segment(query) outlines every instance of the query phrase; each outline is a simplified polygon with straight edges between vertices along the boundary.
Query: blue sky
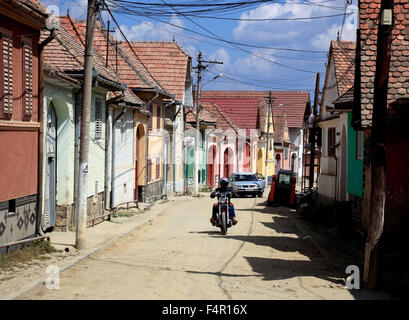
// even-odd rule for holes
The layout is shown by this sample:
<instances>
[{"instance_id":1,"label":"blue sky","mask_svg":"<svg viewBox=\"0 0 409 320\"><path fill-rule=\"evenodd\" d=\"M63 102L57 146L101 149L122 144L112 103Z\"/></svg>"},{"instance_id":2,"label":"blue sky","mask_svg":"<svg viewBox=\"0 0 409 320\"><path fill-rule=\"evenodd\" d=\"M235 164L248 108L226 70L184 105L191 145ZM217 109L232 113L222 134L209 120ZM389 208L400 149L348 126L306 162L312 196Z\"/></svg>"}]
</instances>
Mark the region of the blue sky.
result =
<instances>
[{"instance_id":1,"label":"blue sky","mask_svg":"<svg viewBox=\"0 0 409 320\"><path fill-rule=\"evenodd\" d=\"M173 16L169 18L152 17L162 19L165 23L144 17L123 15L113 12L128 40L165 41L176 41L192 56L194 65L196 65L198 52L201 51L205 59L223 61L223 65L210 65L204 75L204 82L223 72L225 76L209 83L202 89L209 90L304 90L314 91L316 72L321 72L321 87L325 74L325 67L330 40L335 40L341 29L347 0L277 0L277 1L230 13L216 14L221 17L248 19L307 18L334 15L341 15L333 18L302 20L260 21L233 21L204 18L190 18L193 22L184 17ZM87 0L48 0L43 1L46 6L55 5L64 16L69 8L71 17L79 19L86 19ZM354 41L356 32L356 22L357 0L353 0L346 10L355 14L346 15L341 40ZM189 32L187 29L215 37L203 29L207 29L218 37L230 41L268 48L266 49L239 46L240 50L235 46ZM298 50L320 51L321 53L301 52L273 49L271 48L288 48ZM105 11L102 16L105 20L108 16ZM196 82L196 73L192 74ZM176 4L177 0L168 1ZM146 2L162 2L156 0Z\"/></svg>"}]
</instances>

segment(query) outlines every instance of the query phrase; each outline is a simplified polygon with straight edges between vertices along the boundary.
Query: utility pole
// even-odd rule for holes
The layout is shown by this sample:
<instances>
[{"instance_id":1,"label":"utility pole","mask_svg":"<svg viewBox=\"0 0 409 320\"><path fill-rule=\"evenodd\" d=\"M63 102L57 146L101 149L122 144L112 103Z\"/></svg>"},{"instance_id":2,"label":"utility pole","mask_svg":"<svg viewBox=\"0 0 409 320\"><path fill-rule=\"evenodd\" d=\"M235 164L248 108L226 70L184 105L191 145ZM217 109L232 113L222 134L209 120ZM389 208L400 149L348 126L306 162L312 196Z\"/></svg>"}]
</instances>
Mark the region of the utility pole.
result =
<instances>
[{"instance_id":1,"label":"utility pole","mask_svg":"<svg viewBox=\"0 0 409 320\"><path fill-rule=\"evenodd\" d=\"M316 78L315 94L314 99L314 103L313 110L312 110L314 118L313 119L313 125L309 130L309 135L310 151L309 184L309 189L313 188L314 181L315 157L316 132L315 123L315 117L317 113L318 103L319 94L320 78L320 73L317 73Z\"/></svg>"},{"instance_id":2,"label":"utility pole","mask_svg":"<svg viewBox=\"0 0 409 320\"><path fill-rule=\"evenodd\" d=\"M266 148L265 169L266 187L268 183L268 159L269 149L269 145L270 133L269 135L270 129L270 122L271 114L272 102L272 98L271 91L269 91L268 102L268 110L267 129L267 133Z\"/></svg>"},{"instance_id":3,"label":"utility pole","mask_svg":"<svg viewBox=\"0 0 409 320\"><path fill-rule=\"evenodd\" d=\"M80 137L79 166L79 174L78 193L79 197L78 212L76 212L76 248L80 250L86 248L86 238L87 204L88 165L89 141L89 130L91 106L92 82L94 34L96 17L96 13L99 9L99 3L95 0L88 0L87 21L85 47L84 72L81 116Z\"/></svg>"},{"instance_id":4,"label":"utility pole","mask_svg":"<svg viewBox=\"0 0 409 320\"><path fill-rule=\"evenodd\" d=\"M394 0L382 0L381 3L379 24L378 28L377 51L376 68L374 84L374 99L372 115L371 142L370 165L371 163L371 183L370 216L369 227L365 249L364 280L365 285L370 289L376 289L378 282L379 244L383 232L384 222L384 214L386 194L385 151L386 118L387 114L387 98L390 58L391 60L391 50L393 19L393 12Z\"/></svg>"},{"instance_id":5,"label":"utility pole","mask_svg":"<svg viewBox=\"0 0 409 320\"><path fill-rule=\"evenodd\" d=\"M202 72L207 68L208 64L223 64L223 62L213 61L208 61L202 60L202 55L201 50L198 55L197 63L198 61L197 70L198 76L197 80L196 97L196 132L194 160L194 167L193 171L194 179L194 194L196 197L199 193L198 168L199 168L199 150L200 128L200 104L201 90ZM207 63L206 65L202 63Z\"/></svg>"}]
</instances>

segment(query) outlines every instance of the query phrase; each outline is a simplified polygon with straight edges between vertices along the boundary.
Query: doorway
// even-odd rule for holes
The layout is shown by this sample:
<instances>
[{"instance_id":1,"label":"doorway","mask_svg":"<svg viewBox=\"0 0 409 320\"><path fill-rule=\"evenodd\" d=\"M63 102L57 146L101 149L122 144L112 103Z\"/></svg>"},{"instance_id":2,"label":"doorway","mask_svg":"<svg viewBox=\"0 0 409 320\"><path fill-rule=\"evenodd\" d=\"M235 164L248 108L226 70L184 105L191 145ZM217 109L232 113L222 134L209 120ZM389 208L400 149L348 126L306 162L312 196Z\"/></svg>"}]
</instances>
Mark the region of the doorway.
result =
<instances>
[{"instance_id":1,"label":"doorway","mask_svg":"<svg viewBox=\"0 0 409 320\"><path fill-rule=\"evenodd\" d=\"M55 109L53 103L51 102L48 109L47 118L46 146L46 154L47 160L46 167L45 190L45 206L44 221L43 226L46 230L54 227L56 222L56 167L57 141L57 119Z\"/></svg>"}]
</instances>

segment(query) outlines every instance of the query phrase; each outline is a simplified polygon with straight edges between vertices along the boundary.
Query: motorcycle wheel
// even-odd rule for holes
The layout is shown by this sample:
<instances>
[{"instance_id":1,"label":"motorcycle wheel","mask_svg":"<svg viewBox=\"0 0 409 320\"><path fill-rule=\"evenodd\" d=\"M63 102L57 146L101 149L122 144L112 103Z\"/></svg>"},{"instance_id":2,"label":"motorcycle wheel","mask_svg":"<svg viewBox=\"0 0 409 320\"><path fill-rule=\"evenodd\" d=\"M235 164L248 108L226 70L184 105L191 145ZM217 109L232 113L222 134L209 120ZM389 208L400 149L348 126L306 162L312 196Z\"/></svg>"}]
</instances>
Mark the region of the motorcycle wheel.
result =
<instances>
[{"instance_id":1,"label":"motorcycle wheel","mask_svg":"<svg viewBox=\"0 0 409 320\"><path fill-rule=\"evenodd\" d=\"M224 212L222 212L221 217L221 224L220 229L221 227L221 233L224 235L228 234L227 233L227 220L226 213Z\"/></svg>"}]
</instances>

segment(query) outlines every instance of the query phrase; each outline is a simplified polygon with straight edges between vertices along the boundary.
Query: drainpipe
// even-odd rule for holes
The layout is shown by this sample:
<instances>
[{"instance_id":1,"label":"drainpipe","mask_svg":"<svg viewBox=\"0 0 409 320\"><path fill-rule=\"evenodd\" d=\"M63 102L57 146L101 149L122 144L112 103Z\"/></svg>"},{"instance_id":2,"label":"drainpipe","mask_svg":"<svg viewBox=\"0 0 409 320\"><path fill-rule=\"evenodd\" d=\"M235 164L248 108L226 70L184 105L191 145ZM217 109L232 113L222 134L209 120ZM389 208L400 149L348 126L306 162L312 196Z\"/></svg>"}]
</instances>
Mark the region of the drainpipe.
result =
<instances>
[{"instance_id":1,"label":"drainpipe","mask_svg":"<svg viewBox=\"0 0 409 320\"><path fill-rule=\"evenodd\" d=\"M39 132L38 137L38 157L37 186L38 193L37 206L36 233L41 236L44 235L41 224L42 224L43 202L43 175L44 171L43 160L44 145L43 147L44 127L43 129L44 121L44 82L43 69L44 59L43 50L45 46L53 40L56 36L56 31L54 28L50 31L50 35L42 42L38 46L39 63L38 64L38 80L39 84L38 105L38 112L40 124Z\"/></svg>"},{"instance_id":2,"label":"drainpipe","mask_svg":"<svg viewBox=\"0 0 409 320\"><path fill-rule=\"evenodd\" d=\"M104 193L105 197L104 204L104 209L106 210L110 207L112 194L109 191L109 186L111 185L111 181L112 177L110 177L110 172L112 172L112 168L109 167L112 163L110 157L110 149L111 143L112 129L113 123L112 125L112 120L114 108L111 104L117 100L124 97L125 95L123 90L120 96L107 100L105 106L106 123L105 138L105 172ZM110 115L110 109L112 110L112 115ZM112 106L111 109L110 105Z\"/></svg>"},{"instance_id":3,"label":"drainpipe","mask_svg":"<svg viewBox=\"0 0 409 320\"><path fill-rule=\"evenodd\" d=\"M111 161L112 165L111 170L111 187L110 206L111 210L114 209L115 186L115 149L116 145L115 138L116 137L115 130L115 125L118 120L126 113L126 109L124 106L123 108L119 115L113 119L112 126L112 148L111 146L112 153L111 157L112 157ZM115 109L113 107L113 117L114 115L114 111Z\"/></svg>"},{"instance_id":4,"label":"drainpipe","mask_svg":"<svg viewBox=\"0 0 409 320\"><path fill-rule=\"evenodd\" d=\"M167 181L166 177L167 173L167 167L165 162L164 160L163 167L163 193L164 195L167 194ZM165 122L166 114L166 108L171 105L175 103L176 99L177 98L173 97L172 101L164 105L164 110L162 118L163 118L163 123ZM165 142L163 138L162 139L162 149L164 152L165 148ZM174 118L172 122L173 128L173 133L174 131ZM166 156L166 162L169 160L167 154ZM169 150L167 145L165 149ZM173 180L175 180L175 178L173 175ZM174 142L173 145L174 147ZM165 152L164 155L165 157Z\"/></svg>"},{"instance_id":5,"label":"drainpipe","mask_svg":"<svg viewBox=\"0 0 409 320\"><path fill-rule=\"evenodd\" d=\"M105 210L110 207L111 196L109 192L110 181L111 177L109 175L110 169L109 167L111 163L109 155L110 153L110 149L112 130L112 117L110 114L110 107L107 103L106 106L105 112L106 116L106 120L105 141L105 174L104 191L105 199L104 204L104 208Z\"/></svg>"},{"instance_id":6,"label":"drainpipe","mask_svg":"<svg viewBox=\"0 0 409 320\"><path fill-rule=\"evenodd\" d=\"M148 156L149 146L149 129L150 131L149 124L149 117L152 117L153 113L153 111L152 109L151 115L148 116L147 127L146 137L145 150L145 169L146 167L145 173L146 171L145 178L145 185L147 189L148 183L148 171L147 173L148 167L148 162L149 154ZM148 109L156 98L159 96L159 90L157 87L155 88L156 92L155 96L151 99L145 104L146 109ZM145 195L145 199L147 200L148 199L147 195Z\"/></svg>"}]
</instances>

